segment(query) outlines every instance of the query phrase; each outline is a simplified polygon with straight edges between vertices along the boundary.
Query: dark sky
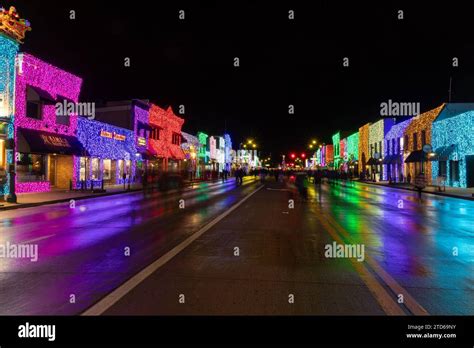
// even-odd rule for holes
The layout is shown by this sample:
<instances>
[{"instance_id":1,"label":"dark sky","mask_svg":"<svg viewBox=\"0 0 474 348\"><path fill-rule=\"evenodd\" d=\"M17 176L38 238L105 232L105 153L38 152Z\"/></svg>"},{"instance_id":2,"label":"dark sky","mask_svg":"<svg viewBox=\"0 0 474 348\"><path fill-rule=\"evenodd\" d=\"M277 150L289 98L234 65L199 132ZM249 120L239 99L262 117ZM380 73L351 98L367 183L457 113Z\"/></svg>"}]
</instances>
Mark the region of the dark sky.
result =
<instances>
[{"instance_id":1,"label":"dark sky","mask_svg":"<svg viewBox=\"0 0 474 348\"><path fill-rule=\"evenodd\" d=\"M449 76L453 77L452 102L474 101L474 34L472 23L474 5L426 2L423 6L405 2L375 2L307 1L313 5L303 6L300 2L236 1L181 2L177 1L134 1L130 2L73 0L54 1L20 0L3 4L16 6L21 16L30 20L33 30L28 35L23 50L84 78L82 101L118 100L143 97L162 105L186 105L185 131L194 133L200 129L209 133L223 133L225 125L236 143L249 136L255 137L262 149L277 155L304 148L312 137L328 143L336 130L356 130L363 124L377 119L382 101L420 102L422 112L448 100ZM184 22L177 19L180 8L187 12ZM295 21L288 21L288 9L295 9ZM342 58L350 57L350 68L343 68ZM125 68L123 62L125 57L131 57L131 68ZM295 115L288 115L288 104L295 104ZM241 67L233 67L233 57L240 57ZM452 68L452 57L459 57L459 67ZM76 20L69 20L69 10L76 10ZM404 20L397 20L398 9L404 10Z\"/></svg>"}]
</instances>

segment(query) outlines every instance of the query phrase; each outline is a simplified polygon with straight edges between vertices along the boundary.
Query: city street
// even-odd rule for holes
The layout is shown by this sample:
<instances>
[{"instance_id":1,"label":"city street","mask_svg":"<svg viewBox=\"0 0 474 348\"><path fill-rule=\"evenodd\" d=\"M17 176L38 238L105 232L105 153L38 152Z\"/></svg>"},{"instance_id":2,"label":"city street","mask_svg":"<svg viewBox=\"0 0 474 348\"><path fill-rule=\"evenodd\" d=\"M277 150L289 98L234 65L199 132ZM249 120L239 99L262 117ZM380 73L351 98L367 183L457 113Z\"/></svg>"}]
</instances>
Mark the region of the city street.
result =
<instances>
[{"instance_id":1,"label":"city street","mask_svg":"<svg viewBox=\"0 0 474 348\"><path fill-rule=\"evenodd\" d=\"M415 193L359 183L323 183L321 190L310 184L307 200L303 200L292 183L277 183L269 177L263 187L259 181L247 176L242 187L237 187L233 178L226 182L204 183L179 192L143 194L135 193L78 201L73 209L68 203L2 212L0 243L38 244L38 261L0 258L0 313L4 315L79 314L212 315L216 314L391 315L456 315L473 313L474 275L474 256L472 218L474 211L474 202L425 194L420 202ZM324 247L333 243L364 245L365 251L363 263L354 258L327 258Z\"/></svg>"}]
</instances>

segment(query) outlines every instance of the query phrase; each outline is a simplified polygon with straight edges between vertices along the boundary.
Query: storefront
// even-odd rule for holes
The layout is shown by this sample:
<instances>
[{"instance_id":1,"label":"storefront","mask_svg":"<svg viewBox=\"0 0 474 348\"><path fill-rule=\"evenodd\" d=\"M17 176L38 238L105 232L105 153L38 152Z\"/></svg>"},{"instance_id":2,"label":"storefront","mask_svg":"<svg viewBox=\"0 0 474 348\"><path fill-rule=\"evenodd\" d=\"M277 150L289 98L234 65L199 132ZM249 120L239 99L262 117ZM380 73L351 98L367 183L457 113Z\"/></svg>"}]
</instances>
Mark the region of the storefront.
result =
<instances>
[{"instance_id":1,"label":"storefront","mask_svg":"<svg viewBox=\"0 0 474 348\"><path fill-rule=\"evenodd\" d=\"M412 119L409 119L394 125L385 136L384 158L383 162L384 166L384 175L383 179L392 182L406 182L407 178L405 160L407 159L408 153L405 142L404 133L409 124L411 123Z\"/></svg>"},{"instance_id":2,"label":"storefront","mask_svg":"<svg viewBox=\"0 0 474 348\"><path fill-rule=\"evenodd\" d=\"M137 150L135 146L135 138L132 130L125 129L100 122L80 117L78 119L78 138L84 149L84 153L76 158L75 176L77 180L76 188L88 188L99 185L113 185L136 182L142 179L136 177Z\"/></svg>"},{"instance_id":3,"label":"storefront","mask_svg":"<svg viewBox=\"0 0 474 348\"><path fill-rule=\"evenodd\" d=\"M423 150L423 145L431 145L432 135L432 124L446 106L443 104L436 108L419 115L415 116L406 128L403 135L404 139L404 145L407 156L405 160L405 170L407 181L413 183L416 177L423 175L428 185L432 184L432 163Z\"/></svg>"},{"instance_id":4,"label":"storefront","mask_svg":"<svg viewBox=\"0 0 474 348\"><path fill-rule=\"evenodd\" d=\"M432 146L433 152L430 157L432 158L432 174L433 184L455 187L468 188L474 187L474 137L473 133L474 127L474 104L470 103L449 103L433 123L432 128Z\"/></svg>"},{"instance_id":5,"label":"storefront","mask_svg":"<svg viewBox=\"0 0 474 348\"><path fill-rule=\"evenodd\" d=\"M74 176L74 156L78 156L85 151L81 144L76 137L51 133L29 129L17 128L17 135L16 179L16 193L48 191L52 189L59 189L64 190L69 189L73 186Z\"/></svg>"},{"instance_id":6,"label":"storefront","mask_svg":"<svg viewBox=\"0 0 474 348\"><path fill-rule=\"evenodd\" d=\"M14 121L16 153L16 178L15 189L17 193L44 192L53 189L68 189L75 186L75 156L82 154L85 150L77 138L77 114L56 114L55 103L66 99L77 103L81 88L82 79L47 63L29 54L18 54L15 94L15 117Z\"/></svg>"}]
</instances>

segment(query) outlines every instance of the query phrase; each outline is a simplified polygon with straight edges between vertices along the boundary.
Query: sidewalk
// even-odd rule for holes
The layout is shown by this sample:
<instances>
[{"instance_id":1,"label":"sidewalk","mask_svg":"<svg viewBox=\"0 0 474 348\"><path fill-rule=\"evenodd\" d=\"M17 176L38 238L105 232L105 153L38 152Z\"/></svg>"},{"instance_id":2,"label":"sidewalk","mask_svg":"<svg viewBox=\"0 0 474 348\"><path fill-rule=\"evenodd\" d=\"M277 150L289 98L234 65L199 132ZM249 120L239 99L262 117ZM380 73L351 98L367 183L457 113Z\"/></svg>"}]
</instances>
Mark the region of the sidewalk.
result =
<instances>
[{"instance_id":1,"label":"sidewalk","mask_svg":"<svg viewBox=\"0 0 474 348\"><path fill-rule=\"evenodd\" d=\"M90 191L79 191L57 190L53 190L49 192L33 193L24 193L16 195L18 203L16 204L0 201L0 211L5 210L15 209L55 203L66 202L72 199L78 200L118 194L137 191L139 191L143 188L141 184L130 184L130 191L126 185L125 190L123 185L116 185L105 187L106 192L98 193L94 193Z\"/></svg>"},{"instance_id":2,"label":"sidewalk","mask_svg":"<svg viewBox=\"0 0 474 348\"><path fill-rule=\"evenodd\" d=\"M3 201L0 201L0 211L31 207L42 205L66 202L70 201L72 199L79 200L113 195L125 193L141 191L143 187L141 183L130 184L130 190L128 190L128 186L118 185L105 186L106 192L98 193L100 192L94 193L90 191L53 190L49 192L33 193L27 193L17 194L17 199L18 203L14 204ZM204 182L209 183L214 182L220 182L220 180L209 181L197 180L190 181L185 179L185 187L189 187Z\"/></svg>"},{"instance_id":3,"label":"sidewalk","mask_svg":"<svg viewBox=\"0 0 474 348\"><path fill-rule=\"evenodd\" d=\"M463 199L474 200L474 188L461 188L449 187L447 185L445 191L438 191L438 186L428 186L421 192L443 196ZM412 185L404 183L389 184L388 181L373 182L356 180L358 183L365 184L381 186L412 191L416 191Z\"/></svg>"}]
</instances>

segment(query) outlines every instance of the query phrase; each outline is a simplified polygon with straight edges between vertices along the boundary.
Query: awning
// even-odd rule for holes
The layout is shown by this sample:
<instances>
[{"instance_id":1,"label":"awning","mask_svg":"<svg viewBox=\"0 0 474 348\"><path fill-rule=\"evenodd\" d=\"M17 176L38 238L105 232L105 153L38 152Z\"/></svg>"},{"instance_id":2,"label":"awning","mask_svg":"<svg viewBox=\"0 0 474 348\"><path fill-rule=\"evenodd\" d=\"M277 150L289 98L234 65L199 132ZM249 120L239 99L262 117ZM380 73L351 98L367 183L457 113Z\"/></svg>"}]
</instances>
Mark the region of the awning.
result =
<instances>
[{"instance_id":1,"label":"awning","mask_svg":"<svg viewBox=\"0 0 474 348\"><path fill-rule=\"evenodd\" d=\"M45 153L83 156L88 156L87 152L80 142L76 137L63 135L41 131L19 128L17 133L18 145L18 151L24 153Z\"/></svg>"},{"instance_id":2,"label":"awning","mask_svg":"<svg viewBox=\"0 0 474 348\"><path fill-rule=\"evenodd\" d=\"M378 165L379 163L380 162L375 159L371 157L367 162L366 164L369 165Z\"/></svg>"},{"instance_id":3,"label":"awning","mask_svg":"<svg viewBox=\"0 0 474 348\"><path fill-rule=\"evenodd\" d=\"M183 151L180 147L176 146L170 146L169 149L169 157L173 159L181 160L185 158L184 152Z\"/></svg>"},{"instance_id":4,"label":"awning","mask_svg":"<svg viewBox=\"0 0 474 348\"><path fill-rule=\"evenodd\" d=\"M405 163L409 163L422 162L427 160L427 158L426 153L422 150L418 150L410 153L408 157L406 158Z\"/></svg>"},{"instance_id":5,"label":"awning","mask_svg":"<svg viewBox=\"0 0 474 348\"><path fill-rule=\"evenodd\" d=\"M454 150L455 146L453 143L452 145L448 146L444 146L440 147L435 150L435 156L430 160L439 161L446 161L450 158L449 157Z\"/></svg>"},{"instance_id":6,"label":"awning","mask_svg":"<svg viewBox=\"0 0 474 348\"><path fill-rule=\"evenodd\" d=\"M38 98L47 104L56 104L56 100L51 94L44 90L40 88L31 86L26 87L31 91L37 94Z\"/></svg>"}]
</instances>

